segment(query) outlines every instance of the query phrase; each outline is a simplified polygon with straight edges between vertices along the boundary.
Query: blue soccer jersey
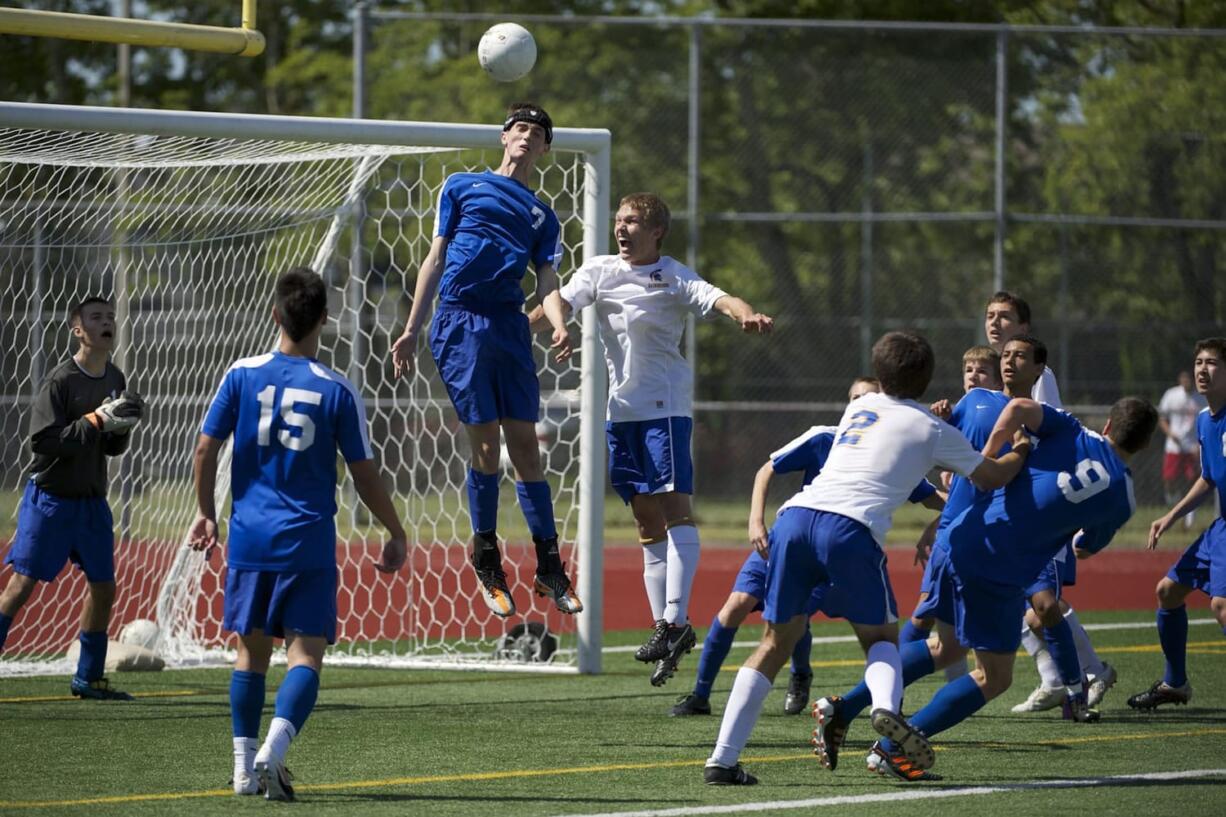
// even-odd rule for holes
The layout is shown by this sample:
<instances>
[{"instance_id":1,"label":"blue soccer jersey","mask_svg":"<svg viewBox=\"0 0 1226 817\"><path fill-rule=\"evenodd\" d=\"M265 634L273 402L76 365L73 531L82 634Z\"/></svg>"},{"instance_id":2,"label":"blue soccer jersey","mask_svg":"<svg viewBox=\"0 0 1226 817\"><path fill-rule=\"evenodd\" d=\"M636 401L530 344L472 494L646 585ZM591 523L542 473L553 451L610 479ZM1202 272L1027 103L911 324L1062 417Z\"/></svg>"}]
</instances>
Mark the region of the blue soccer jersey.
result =
<instances>
[{"instance_id":1,"label":"blue soccer jersey","mask_svg":"<svg viewBox=\"0 0 1226 817\"><path fill-rule=\"evenodd\" d=\"M1201 476L1215 485L1217 493L1219 512L1226 519L1226 406L1212 415L1207 407L1197 415L1197 432L1201 453Z\"/></svg>"},{"instance_id":2,"label":"blue soccer jersey","mask_svg":"<svg viewBox=\"0 0 1226 817\"><path fill-rule=\"evenodd\" d=\"M521 283L529 263L537 267L557 264L561 254L560 225L554 212L527 187L515 179L486 171L481 173L457 173L448 177L439 196L435 236L448 239L444 268L440 284L440 303L479 311L494 309L518 310L525 301Z\"/></svg>"},{"instance_id":3,"label":"blue soccer jersey","mask_svg":"<svg viewBox=\"0 0 1226 817\"><path fill-rule=\"evenodd\" d=\"M227 560L230 567L275 571L303 571L335 567L336 455L338 448L348 463L372 458L362 399L350 381L314 360L275 352L236 361L226 374L202 424L201 433L220 440L233 435L231 478L232 507Z\"/></svg>"},{"instance_id":4,"label":"blue soccer jersey","mask_svg":"<svg viewBox=\"0 0 1226 817\"><path fill-rule=\"evenodd\" d=\"M1076 546L1094 553L1107 546L1115 532L1127 522L1135 508L1131 473L1106 438L1083 427L1072 415L1043 404L1043 423L1031 431L1039 439L1020 474L1006 486L978 499L951 523L948 532L953 567L962 578L982 577L1003 585L1027 587L1077 531L1085 530Z\"/></svg>"},{"instance_id":5,"label":"blue soccer jersey","mask_svg":"<svg viewBox=\"0 0 1226 817\"><path fill-rule=\"evenodd\" d=\"M979 388L973 388L956 404L948 421L962 433L976 450L982 450L989 439L992 429L1010 398L1002 392ZM938 531L943 530L981 494L968 478L955 474L950 484L949 494L938 524Z\"/></svg>"}]
</instances>

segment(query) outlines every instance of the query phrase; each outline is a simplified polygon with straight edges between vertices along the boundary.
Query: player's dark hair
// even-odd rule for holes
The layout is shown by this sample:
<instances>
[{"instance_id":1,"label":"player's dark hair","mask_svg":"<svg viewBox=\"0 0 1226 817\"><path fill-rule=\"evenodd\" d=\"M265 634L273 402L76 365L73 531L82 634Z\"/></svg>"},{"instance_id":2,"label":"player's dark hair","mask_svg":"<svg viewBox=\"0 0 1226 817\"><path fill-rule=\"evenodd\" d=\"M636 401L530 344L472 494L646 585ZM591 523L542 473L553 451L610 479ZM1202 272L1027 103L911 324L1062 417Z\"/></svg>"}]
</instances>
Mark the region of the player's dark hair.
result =
<instances>
[{"instance_id":1,"label":"player's dark hair","mask_svg":"<svg viewBox=\"0 0 1226 817\"><path fill-rule=\"evenodd\" d=\"M294 342L300 341L318 326L327 309L327 296L326 287L321 277L308 267L296 267L283 274L277 281L275 287L275 305L281 327Z\"/></svg>"},{"instance_id":2,"label":"player's dark hair","mask_svg":"<svg viewBox=\"0 0 1226 817\"><path fill-rule=\"evenodd\" d=\"M1109 414L1110 429L1108 435L1114 444L1126 453L1136 453L1147 446L1158 423L1158 412L1150 403L1143 399L1135 397L1124 397L1116 402L1112 407Z\"/></svg>"},{"instance_id":3,"label":"player's dark hair","mask_svg":"<svg viewBox=\"0 0 1226 817\"><path fill-rule=\"evenodd\" d=\"M649 229L662 228L661 242L668 233L671 225L671 214L667 205L661 196L655 193L645 192L628 194L619 201L619 208L628 207L638 212Z\"/></svg>"},{"instance_id":4,"label":"player's dark hair","mask_svg":"<svg viewBox=\"0 0 1226 817\"><path fill-rule=\"evenodd\" d=\"M864 384L871 385L875 390L880 391L881 387L880 381L876 377L863 376L859 376L854 379L849 387L848 393L850 398L851 393L857 385Z\"/></svg>"},{"instance_id":5,"label":"player's dark hair","mask_svg":"<svg viewBox=\"0 0 1226 817\"><path fill-rule=\"evenodd\" d=\"M919 399L928 387L934 371L934 353L928 341L917 333L910 331L894 331L883 335L872 347L872 361L874 370L885 394L904 399Z\"/></svg>"},{"instance_id":6,"label":"player's dark hair","mask_svg":"<svg viewBox=\"0 0 1226 817\"><path fill-rule=\"evenodd\" d=\"M531 102L516 102L509 106L502 130L507 131L516 122L522 121L539 125L544 129L546 144L551 144L553 137L553 123L548 113L540 106Z\"/></svg>"},{"instance_id":7,"label":"player's dark hair","mask_svg":"<svg viewBox=\"0 0 1226 817\"><path fill-rule=\"evenodd\" d=\"M1045 344L1033 334L1020 334L1009 339L1005 345L1007 347L1009 343L1019 342L1029 345L1033 351L1034 362L1041 364L1046 365L1048 357L1048 350Z\"/></svg>"},{"instance_id":8,"label":"player's dark hair","mask_svg":"<svg viewBox=\"0 0 1226 817\"><path fill-rule=\"evenodd\" d=\"M69 326L73 326L79 322L85 309L91 305L96 304L111 305L110 299L100 296L88 296L73 306L69 313L68 318Z\"/></svg>"},{"instance_id":9,"label":"player's dark hair","mask_svg":"<svg viewBox=\"0 0 1226 817\"><path fill-rule=\"evenodd\" d=\"M1203 351L1209 350L1217 354L1220 360L1226 362L1226 337L1209 337L1197 341L1194 352L1194 356L1198 355Z\"/></svg>"},{"instance_id":10,"label":"player's dark hair","mask_svg":"<svg viewBox=\"0 0 1226 817\"><path fill-rule=\"evenodd\" d=\"M1027 301L1021 297L1011 292L1004 290L1000 290L993 294L989 300L987 306L998 303L1004 303L1011 307L1017 315L1019 323L1023 323L1029 325L1031 322L1031 310Z\"/></svg>"}]
</instances>

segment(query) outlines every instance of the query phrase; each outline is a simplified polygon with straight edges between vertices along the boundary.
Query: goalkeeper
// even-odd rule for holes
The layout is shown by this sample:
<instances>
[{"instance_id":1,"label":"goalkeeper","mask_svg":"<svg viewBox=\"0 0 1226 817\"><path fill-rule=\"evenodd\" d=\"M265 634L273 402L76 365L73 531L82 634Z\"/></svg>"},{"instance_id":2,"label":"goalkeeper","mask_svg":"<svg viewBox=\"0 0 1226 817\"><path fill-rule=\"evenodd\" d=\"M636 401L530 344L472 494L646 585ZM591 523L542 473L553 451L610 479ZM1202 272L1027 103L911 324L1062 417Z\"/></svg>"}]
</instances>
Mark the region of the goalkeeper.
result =
<instances>
[{"instance_id":1,"label":"goalkeeper","mask_svg":"<svg viewBox=\"0 0 1226 817\"><path fill-rule=\"evenodd\" d=\"M115 346L115 310L107 299L90 296L74 307L69 315L70 331L79 344L78 352L51 371L41 384L31 412L29 445L32 456L27 484L18 511L17 531L5 561L15 571L0 597L0 651L4 645L10 625L39 582L53 582L70 558L86 575L89 591L81 611L80 658L69 688L75 697L104 700L133 700L129 694L111 688L103 674L108 644L107 631L115 596L113 518L106 498L108 457L120 455L128 449L131 431L143 417L143 404L139 396L126 392L126 376L108 359Z\"/></svg>"}]
</instances>

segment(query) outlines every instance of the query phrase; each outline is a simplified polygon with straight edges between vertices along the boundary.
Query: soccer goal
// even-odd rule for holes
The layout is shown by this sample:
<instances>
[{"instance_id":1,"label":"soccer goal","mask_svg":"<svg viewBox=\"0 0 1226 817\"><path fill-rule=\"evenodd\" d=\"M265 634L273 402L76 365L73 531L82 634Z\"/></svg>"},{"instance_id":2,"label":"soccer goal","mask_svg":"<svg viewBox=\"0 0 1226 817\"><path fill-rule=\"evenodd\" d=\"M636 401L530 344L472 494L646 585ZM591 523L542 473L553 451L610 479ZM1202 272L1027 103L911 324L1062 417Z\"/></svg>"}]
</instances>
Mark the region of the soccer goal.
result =
<instances>
[{"instance_id":1,"label":"soccer goal","mask_svg":"<svg viewBox=\"0 0 1226 817\"><path fill-rule=\"evenodd\" d=\"M502 486L500 528L518 614L506 621L490 615L479 599L466 553L471 531L463 495L468 457L462 430L424 347L411 380L393 380L387 350L404 325L417 271L430 246L437 195L447 174L499 165L498 126L208 114L0 103L0 281L5 317L0 323L3 469L0 473L0 551L11 541L27 457L25 446L30 402L44 373L72 352L64 315L83 296L99 293L114 297L119 325L116 361L151 406L128 454L112 463L110 496L116 524L117 599L110 637L133 619L157 621L160 653L174 666L223 661L235 645L220 629L224 560L206 561L183 544L194 511L190 456L204 410L230 361L268 350L276 339L270 316L271 283L288 267L308 263L328 281L330 318L319 358L351 379L365 398L374 450L410 533L410 566L390 580L371 569L383 537L345 482L338 489L339 641L329 654L332 662L598 672L601 666L604 367L592 313L584 312L581 351L565 365L553 363L539 344L543 414L538 429L567 560L587 609L577 617L564 616L530 592L535 553L517 508L509 465ZM561 276L608 247L609 132L559 128L551 152L539 166L538 190L560 216L565 247ZM41 586L16 619L0 662L0 674L64 671L86 583L72 567L53 584ZM223 461L218 504L228 514L228 467Z\"/></svg>"}]
</instances>

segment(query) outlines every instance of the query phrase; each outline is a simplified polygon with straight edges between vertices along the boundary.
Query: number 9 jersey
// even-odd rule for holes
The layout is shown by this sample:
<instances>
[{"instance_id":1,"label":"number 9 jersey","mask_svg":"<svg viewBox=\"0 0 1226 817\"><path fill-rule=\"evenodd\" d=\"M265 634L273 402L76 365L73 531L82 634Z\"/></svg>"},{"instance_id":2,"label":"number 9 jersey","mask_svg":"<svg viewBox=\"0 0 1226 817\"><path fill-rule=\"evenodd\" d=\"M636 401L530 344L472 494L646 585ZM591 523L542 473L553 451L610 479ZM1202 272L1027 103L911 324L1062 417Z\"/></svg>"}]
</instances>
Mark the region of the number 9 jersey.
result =
<instances>
[{"instance_id":1,"label":"number 9 jersey","mask_svg":"<svg viewBox=\"0 0 1226 817\"><path fill-rule=\"evenodd\" d=\"M339 448L347 463L373 458L362 399L349 380L312 359L274 352L236 361L227 372L209 408L201 428L202 434L222 440L233 434L231 473L232 508L229 531L227 561L229 567L273 571L301 571L336 567L336 453Z\"/></svg>"}]
</instances>

